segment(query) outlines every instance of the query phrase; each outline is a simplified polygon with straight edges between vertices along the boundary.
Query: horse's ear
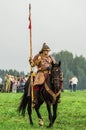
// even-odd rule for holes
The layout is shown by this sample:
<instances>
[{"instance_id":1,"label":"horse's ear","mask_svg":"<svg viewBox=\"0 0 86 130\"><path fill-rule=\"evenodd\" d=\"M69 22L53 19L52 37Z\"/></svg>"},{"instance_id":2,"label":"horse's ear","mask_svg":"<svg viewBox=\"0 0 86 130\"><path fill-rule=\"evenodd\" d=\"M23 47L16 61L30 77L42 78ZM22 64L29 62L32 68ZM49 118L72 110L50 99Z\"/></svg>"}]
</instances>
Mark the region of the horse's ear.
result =
<instances>
[{"instance_id":1,"label":"horse's ear","mask_svg":"<svg viewBox=\"0 0 86 130\"><path fill-rule=\"evenodd\" d=\"M61 64L61 61L59 61L58 65L60 68Z\"/></svg>"},{"instance_id":2,"label":"horse's ear","mask_svg":"<svg viewBox=\"0 0 86 130\"><path fill-rule=\"evenodd\" d=\"M54 66L54 63L52 61L52 66Z\"/></svg>"}]
</instances>

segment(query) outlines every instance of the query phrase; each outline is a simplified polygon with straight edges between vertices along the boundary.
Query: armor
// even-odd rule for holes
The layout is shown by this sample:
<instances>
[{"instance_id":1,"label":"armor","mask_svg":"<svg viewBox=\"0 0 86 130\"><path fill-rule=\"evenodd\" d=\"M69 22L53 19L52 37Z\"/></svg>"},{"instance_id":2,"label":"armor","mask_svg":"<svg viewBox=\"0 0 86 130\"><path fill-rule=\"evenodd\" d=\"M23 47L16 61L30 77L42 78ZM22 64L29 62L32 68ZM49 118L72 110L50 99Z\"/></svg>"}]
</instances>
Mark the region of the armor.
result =
<instances>
[{"instance_id":1,"label":"armor","mask_svg":"<svg viewBox=\"0 0 86 130\"><path fill-rule=\"evenodd\" d=\"M37 66L37 69L40 70L46 70L47 68L52 66L52 63L55 63L55 59L54 61L53 57L49 56L45 57L42 56L42 54L38 54L35 58L34 56L33 63L34 61L34 66Z\"/></svg>"}]
</instances>

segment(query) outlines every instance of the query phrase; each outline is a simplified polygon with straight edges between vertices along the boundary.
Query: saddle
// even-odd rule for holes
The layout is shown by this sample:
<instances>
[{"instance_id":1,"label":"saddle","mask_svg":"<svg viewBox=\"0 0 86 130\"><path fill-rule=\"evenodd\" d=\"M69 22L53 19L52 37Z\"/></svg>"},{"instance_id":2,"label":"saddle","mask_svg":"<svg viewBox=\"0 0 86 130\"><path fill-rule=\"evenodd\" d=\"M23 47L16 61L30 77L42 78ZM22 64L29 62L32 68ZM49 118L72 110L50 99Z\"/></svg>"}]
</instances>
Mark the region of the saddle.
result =
<instances>
[{"instance_id":1,"label":"saddle","mask_svg":"<svg viewBox=\"0 0 86 130\"><path fill-rule=\"evenodd\" d=\"M35 77L34 84L33 83L34 87L36 85L42 85L45 81L45 77L43 72L42 71L38 71Z\"/></svg>"}]
</instances>

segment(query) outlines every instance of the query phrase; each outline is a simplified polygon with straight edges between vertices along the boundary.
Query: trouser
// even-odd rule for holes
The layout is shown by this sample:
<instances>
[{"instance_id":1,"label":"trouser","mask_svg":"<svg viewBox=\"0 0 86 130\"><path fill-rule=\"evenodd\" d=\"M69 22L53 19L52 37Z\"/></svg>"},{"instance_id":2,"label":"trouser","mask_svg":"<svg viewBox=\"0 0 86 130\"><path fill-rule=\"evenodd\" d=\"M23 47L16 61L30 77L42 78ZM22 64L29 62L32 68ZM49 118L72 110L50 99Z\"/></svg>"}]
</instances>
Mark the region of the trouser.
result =
<instances>
[{"instance_id":1,"label":"trouser","mask_svg":"<svg viewBox=\"0 0 86 130\"><path fill-rule=\"evenodd\" d=\"M76 91L76 84L73 84L73 91L77 92Z\"/></svg>"},{"instance_id":2,"label":"trouser","mask_svg":"<svg viewBox=\"0 0 86 130\"><path fill-rule=\"evenodd\" d=\"M6 92L10 92L10 85L8 83L6 86Z\"/></svg>"},{"instance_id":3,"label":"trouser","mask_svg":"<svg viewBox=\"0 0 86 130\"><path fill-rule=\"evenodd\" d=\"M69 86L70 88L71 93L73 90L73 86L72 85Z\"/></svg>"}]
</instances>

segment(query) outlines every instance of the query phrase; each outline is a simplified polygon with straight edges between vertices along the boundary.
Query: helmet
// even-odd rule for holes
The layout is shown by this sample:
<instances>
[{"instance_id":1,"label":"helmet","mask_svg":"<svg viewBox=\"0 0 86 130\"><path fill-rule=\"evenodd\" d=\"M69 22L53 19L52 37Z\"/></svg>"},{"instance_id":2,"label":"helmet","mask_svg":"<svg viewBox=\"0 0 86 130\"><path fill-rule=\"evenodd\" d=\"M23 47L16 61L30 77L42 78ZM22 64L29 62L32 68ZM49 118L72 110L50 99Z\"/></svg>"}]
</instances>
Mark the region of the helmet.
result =
<instances>
[{"instance_id":1,"label":"helmet","mask_svg":"<svg viewBox=\"0 0 86 130\"><path fill-rule=\"evenodd\" d=\"M43 52L45 50L50 51L51 50L47 44L45 43L43 43L42 50Z\"/></svg>"},{"instance_id":2,"label":"helmet","mask_svg":"<svg viewBox=\"0 0 86 130\"><path fill-rule=\"evenodd\" d=\"M39 50L39 54L43 52L44 50L51 51L51 50L47 44L45 43L44 42L41 50L40 52Z\"/></svg>"}]
</instances>

